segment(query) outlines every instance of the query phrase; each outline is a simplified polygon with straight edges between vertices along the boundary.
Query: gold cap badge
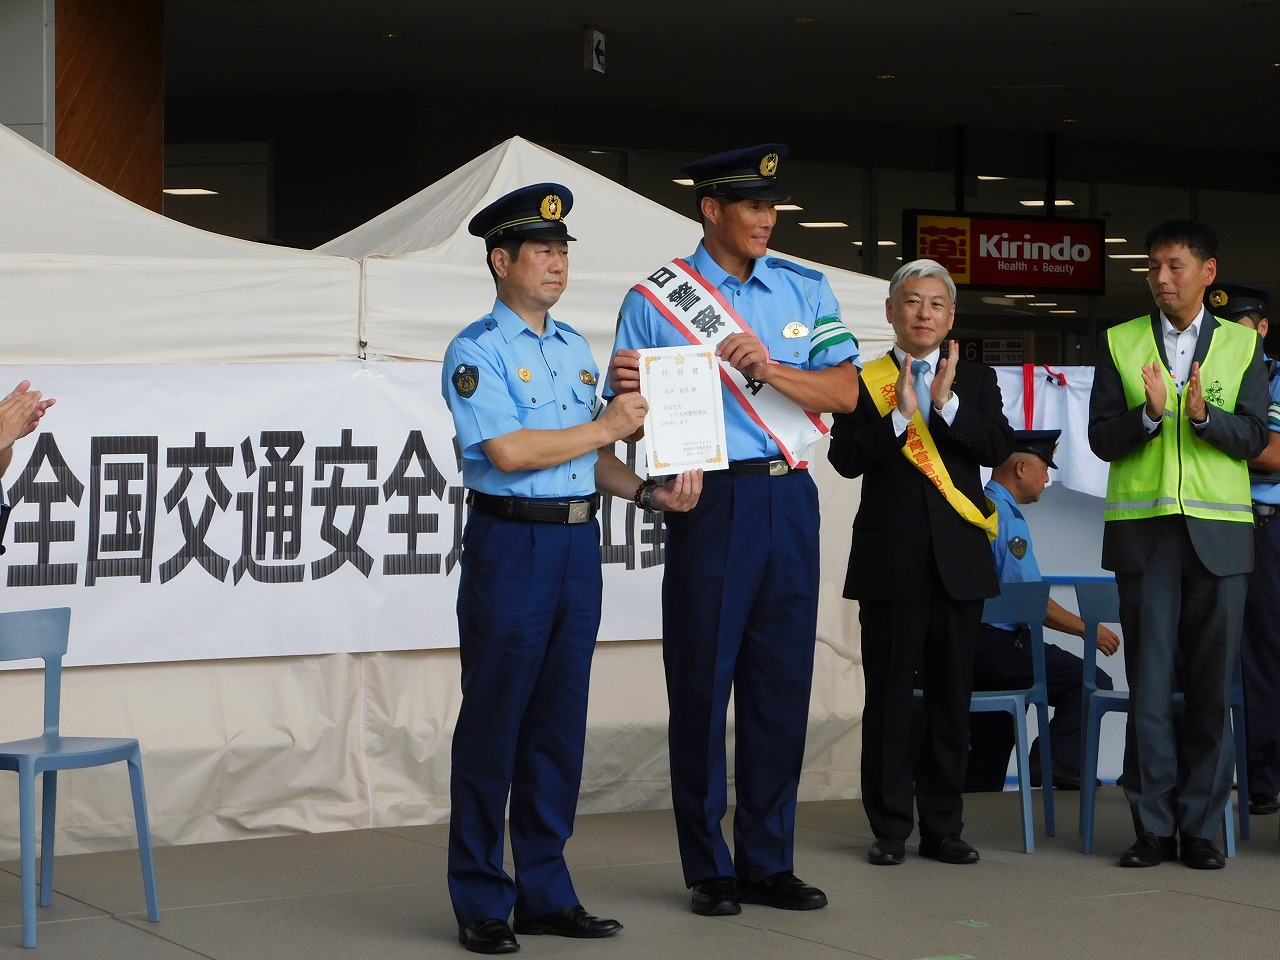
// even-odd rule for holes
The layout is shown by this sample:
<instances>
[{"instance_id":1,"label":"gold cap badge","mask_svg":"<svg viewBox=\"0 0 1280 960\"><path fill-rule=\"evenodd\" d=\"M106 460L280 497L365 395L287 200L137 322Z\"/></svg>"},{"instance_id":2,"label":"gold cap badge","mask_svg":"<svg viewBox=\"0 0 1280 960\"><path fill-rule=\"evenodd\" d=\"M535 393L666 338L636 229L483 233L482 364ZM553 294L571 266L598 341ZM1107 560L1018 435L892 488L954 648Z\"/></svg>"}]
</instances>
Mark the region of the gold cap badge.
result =
<instances>
[{"instance_id":1,"label":"gold cap badge","mask_svg":"<svg viewBox=\"0 0 1280 960\"><path fill-rule=\"evenodd\" d=\"M562 219L563 213L563 205L560 197L555 194L548 194L542 201L539 210L543 219L548 220L558 220Z\"/></svg>"},{"instance_id":2,"label":"gold cap badge","mask_svg":"<svg viewBox=\"0 0 1280 960\"><path fill-rule=\"evenodd\" d=\"M518 371L518 375L522 381L528 383L531 379L531 372L526 368L520 368Z\"/></svg>"},{"instance_id":3,"label":"gold cap badge","mask_svg":"<svg viewBox=\"0 0 1280 960\"><path fill-rule=\"evenodd\" d=\"M1228 302L1229 298L1227 292L1221 289L1215 289L1210 292L1209 299L1211 306L1218 308L1225 306Z\"/></svg>"},{"instance_id":4,"label":"gold cap badge","mask_svg":"<svg viewBox=\"0 0 1280 960\"><path fill-rule=\"evenodd\" d=\"M775 152L770 152L764 156L761 160L758 168L761 175L767 177L775 177L779 161L779 155Z\"/></svg>"}]
</instances>

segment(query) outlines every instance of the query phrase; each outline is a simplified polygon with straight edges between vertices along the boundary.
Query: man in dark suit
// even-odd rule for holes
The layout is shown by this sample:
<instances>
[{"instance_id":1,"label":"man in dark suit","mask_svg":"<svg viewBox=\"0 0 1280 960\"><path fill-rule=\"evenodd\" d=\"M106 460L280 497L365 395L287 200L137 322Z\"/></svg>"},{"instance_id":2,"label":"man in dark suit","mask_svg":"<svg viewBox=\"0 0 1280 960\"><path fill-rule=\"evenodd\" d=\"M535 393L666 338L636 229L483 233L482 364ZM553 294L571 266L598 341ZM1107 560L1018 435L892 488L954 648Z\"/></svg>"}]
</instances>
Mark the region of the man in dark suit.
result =
<instances>
[{"instance_id":1,"label":"man in dark suit","mask_svg":"<svg viewBox=\"0 0 1280 960\"><path fill-rule=\"evenodd\" d=\"M913 782L921 834L920 855L949 863L976 863L980 854L960 837L974 647L984 599L1000 592L990 544L996 517L983 495L979 465L997 466L1012 453L1013 433L1004 416L994 370L977 363L958 364L958 345L946 339L954 324L956 287L943 266L931 260L916 260L902 266L892 278L885 313L894 330L896 347L863 370L858 409L835 416L829 460L844 477L863 477L861 503L855 522L844 597L859 601L866 697L863 719L862 788L864 805L875 836L867 857L875 865L901 864L912 827ZM913 772L913 694L918 672L925 702Z\"/></svg>"},{"instance_id":2,"label":"man in dark suit","mask_svg":"<svg viewBox=\"0 0 1280 960\"><path fill-rule=\"evenodd\" d=\"M1203 224L1182 220L1165 223L1148 234L1148 282L1157 310L1108 330L1099 352L1090 402L1089 441L1095 455L1110 463L1101 565L1116 572L1130 694L1123 781L1138 838L1119 859L1123 867L1149 867L1179 856L1193 869L1220 869L1226 862L1212 840L1230 797L1234 764L1229 708L1232 671L1237 658L1248 573L1253 567L1253 524L1247 463L1267 446L1267 378L1255 332L1217 319L1203 309L1204 290L1216 277L1218 246L1215 234ZM1179 679L1186 698L1182 723L1174 724L1172 694Z\"/></svg>"}]
</instances>

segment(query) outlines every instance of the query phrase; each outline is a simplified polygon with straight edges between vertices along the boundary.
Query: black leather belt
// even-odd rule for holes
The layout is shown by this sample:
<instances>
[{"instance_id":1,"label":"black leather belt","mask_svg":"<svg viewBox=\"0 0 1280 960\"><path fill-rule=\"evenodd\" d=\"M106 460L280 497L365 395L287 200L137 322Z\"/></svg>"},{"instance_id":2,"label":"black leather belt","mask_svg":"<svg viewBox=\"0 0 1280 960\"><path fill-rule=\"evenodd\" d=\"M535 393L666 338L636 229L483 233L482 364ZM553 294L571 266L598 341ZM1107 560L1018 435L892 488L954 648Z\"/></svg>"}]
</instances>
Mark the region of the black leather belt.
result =
<instances>
[{"instance_id":1,"label":"black leather belt","mask_svg":"<svg viewBox=\"0 0 1280 960\"><path fill-rule=\"evenodd\" d=\"M1280 511L1280 505L1265 503L1253 502L1252 507L1256 525L1262 526L1274 519L1278 511Z\"/></svg>"},{"instance_id":2,"label":"black leather belt","mask_svg":"<svg viewBox=\"0 0 1280 960\"><path fill-rule=\"evenodd\" d=\"M760 460L734 461L729 463L729 472L733 475L766 475L772 477L783 476L795 471L799 468L793 468L784 460Z\"/></svg>"},{"instance_id":3,"label":"black leather belt","mask_svg":"<svg viewBox=\"0 0 1280 960\"><path fill-rule=\"evenodd\" d=\"M586 523L595 517L598 507L598 498L562 500L540 499L489 495L473 490L468 493L467 504L473 508L487 514L509 519L544 523L573 524Z\"/></svg>"}]
</instances>

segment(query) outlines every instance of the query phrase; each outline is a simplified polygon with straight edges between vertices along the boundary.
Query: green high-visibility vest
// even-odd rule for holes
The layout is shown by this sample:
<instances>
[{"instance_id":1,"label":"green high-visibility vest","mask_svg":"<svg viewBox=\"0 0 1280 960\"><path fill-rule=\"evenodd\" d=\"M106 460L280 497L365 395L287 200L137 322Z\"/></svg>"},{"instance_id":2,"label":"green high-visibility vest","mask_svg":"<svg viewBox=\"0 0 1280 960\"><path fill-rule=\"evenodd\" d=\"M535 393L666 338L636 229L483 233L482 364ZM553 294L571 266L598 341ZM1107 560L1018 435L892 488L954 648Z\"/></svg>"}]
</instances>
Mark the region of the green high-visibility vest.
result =
<instances>
[{"instance_id":1,"label":"green high-visibility vest","mask_svg":"<svg viewBox=\"0 0 1280 960\"><path fill-rule=\"evenodd\" d=\"M1144 364L1155 363L1166 381L1166 406L1159 434L1133 452L1111 463L1104 516L1105 521L1138 519L1179 514L1195 518L1253 523L1247 463L1229 456L1201 438L1191 423L1171 375L1161 360L1151 318L1142 316L1108 330L1108 344L1130 409L1147 403L1141 371ZM1223 321L1214 331L1210 347L1200 367L1200 378L1206 403L1233 412L1241 382L1258 348L1257 334L1250 328Z\"/></svg>"}]
</instances>

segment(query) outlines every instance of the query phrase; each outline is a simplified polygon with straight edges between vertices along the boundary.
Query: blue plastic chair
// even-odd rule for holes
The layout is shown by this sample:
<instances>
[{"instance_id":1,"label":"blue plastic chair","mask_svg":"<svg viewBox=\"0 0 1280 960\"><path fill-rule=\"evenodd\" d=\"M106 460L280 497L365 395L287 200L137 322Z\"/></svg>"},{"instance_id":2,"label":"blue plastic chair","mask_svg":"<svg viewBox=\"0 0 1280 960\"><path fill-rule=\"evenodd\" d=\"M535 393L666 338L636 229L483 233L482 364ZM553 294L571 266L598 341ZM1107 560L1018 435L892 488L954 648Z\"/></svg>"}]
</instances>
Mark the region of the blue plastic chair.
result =
<instances>
[{"instance_id":1,"label":"blue plastic chair","mask_svg":"<svg viewBox=\"0 0 1280 960\"><path fill-rule=\"evenodd\" d=\"M1081 850L1087 854L1092 853L1096 803L1097 775L1101 719L1107 712L1127 712L1129 697L1127 690L1099 690L1096 685L1097 629L1100 624L1119 624L1119 597L1116 581L1108 579L1078 580L1075 585L1079 614L1085 626L1083 641L1083 704L1084 741L1081 776L1080 815ZM1247 772L1245 762L1243 695L1239 661L1237 660L1232 684L1231 711L1237 762L1237 781L1240 797L1247 797ZM1232 800L1228 797L1223 827L1226 856L1235 857L1236 839L1232 815ZM1240 834L1246 840L1251 836L1247 801L1238 804ZM1182 693L1174 693L1174 709L1182 709L1186 703Z\"/></svg>"},{"instance_id":2,"label":"blue plastic chair","mask_svg":"<svg viewBox=\"0 0 1280 960\"><path fill-rule=\"evenodd\" d=\"M1044 582L1002 583L1000 595L985 600L982 619L986 623L1024 623L1029 626L1034 683L1025 690L974 691L971 696L971 712L1005 712L1010 714L1014 724L1025 853L1034 851L1034 822L1032 812L1032 790L1029 761L1029 733L1026 714L1031 704L1036 706L1042 776L1042 795L1046 835L1053 837L1056 829L1051 771L1052 765L1048 731L1049 709L1045 668L1043 626L1051 585Z\"/></svg>"},{"instance_id":3,"label":"blue plastic chair","mask_svg":"<svg viewBox=\"0 0 1280 960\"><path fill-rule=\"evenodd\" d=\"M0 660L42 659L44 663L44 732L40 737L0 743L0 770L16 771L19 776L20 831L23 947L36 947L35 788L37 775L43 775L40 863L40 905L46 907L52 903L57 779L58 770L83 768L123 761L128 764L149 921L159 921L151 841L144 791L139 742L135 739L115 739L60 736L59 727L62 658L68 645L70 609L65 607L0 614Z\"/></svg>"}]
</instances>

